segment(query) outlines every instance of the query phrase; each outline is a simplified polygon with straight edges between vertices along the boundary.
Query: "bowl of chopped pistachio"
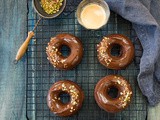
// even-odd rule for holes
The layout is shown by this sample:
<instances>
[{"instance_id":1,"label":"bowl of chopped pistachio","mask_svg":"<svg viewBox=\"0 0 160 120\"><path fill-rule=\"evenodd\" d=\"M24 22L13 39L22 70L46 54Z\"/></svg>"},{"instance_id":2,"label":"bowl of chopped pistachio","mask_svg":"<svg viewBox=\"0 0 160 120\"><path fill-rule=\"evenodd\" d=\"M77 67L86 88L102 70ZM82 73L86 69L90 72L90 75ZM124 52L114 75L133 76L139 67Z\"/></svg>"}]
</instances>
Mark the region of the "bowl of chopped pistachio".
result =
<instances>
[{"instance_id":1,"label":"bowl of chopped pistachio","mask_svg":"<svg viewBox=\"0 0 160 120\"><path fill-rule=\"evenodd\" d=\"M63 11L66 5L66 0L33 0L33 5L35 10L40 16L44 18L50 18L48 19L53 18L54 18L60 15Z\"/></svg>"}]
</instances>

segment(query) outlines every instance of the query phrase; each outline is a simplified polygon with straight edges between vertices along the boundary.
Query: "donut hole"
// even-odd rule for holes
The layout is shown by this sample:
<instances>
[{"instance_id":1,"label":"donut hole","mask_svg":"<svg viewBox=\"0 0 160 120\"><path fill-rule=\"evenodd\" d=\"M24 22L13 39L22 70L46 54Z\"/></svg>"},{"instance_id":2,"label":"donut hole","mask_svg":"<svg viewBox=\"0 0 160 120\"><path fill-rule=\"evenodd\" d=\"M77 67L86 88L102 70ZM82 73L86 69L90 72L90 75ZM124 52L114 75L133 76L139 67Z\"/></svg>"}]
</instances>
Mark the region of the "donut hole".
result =
<instances>
[{"instance_id":1,"label":"donut hole","mask_svg":"<svg viewBox=\"0 0 160 120\"><path fill-rule=\"evenodd\" d=\"M64 92L63 92L59 94L60 99L63 104L66 104L70 102L70 95L68 93Z\"/></svg>"},{"instance_id":2,"label":"donut hole","mask_svg":"<svg viewBox=\"0 0 160 120\"><path fill-rule=\"evenodd\" d=\"M113 99L115 99L119 97L119 92L118 88L114 87L116 86L112 86L108 88L107 93L109 96L110 97Z\"/></svg>"},{"instance_id":3,"label":"donut hole","mask_svg":"<svg viewBox=\"0 0 160 120\"><path fill-rule=\"evenodd\" d=\"M116 57L120 57L122 53L122 46L118 44L113 44L111 48L111 55Z\"/></svg>"},{"instance_id":4,"label":"donut hole","mask_svg":"<svg viewBox=\"0 0 160 120\"><path fill-rule=\"evenodd\" d=\"M60 51L63 57L68 57L70 54L71 53L71 49L66 45L62 45Z\"/></svg>"}]
</instances>

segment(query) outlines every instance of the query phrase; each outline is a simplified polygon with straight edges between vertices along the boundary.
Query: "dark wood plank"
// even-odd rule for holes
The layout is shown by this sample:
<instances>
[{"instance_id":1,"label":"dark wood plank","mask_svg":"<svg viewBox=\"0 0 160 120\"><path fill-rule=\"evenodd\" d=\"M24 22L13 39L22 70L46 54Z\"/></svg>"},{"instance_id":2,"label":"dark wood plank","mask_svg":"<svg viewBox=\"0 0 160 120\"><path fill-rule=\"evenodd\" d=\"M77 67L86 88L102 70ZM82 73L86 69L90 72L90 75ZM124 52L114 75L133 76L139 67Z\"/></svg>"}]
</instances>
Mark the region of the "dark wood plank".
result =
<instances>
[{"instance_id":1,"label":"dark wood plank","mask_svg":"<svg viewBox=\"0 0 160 120\"><path fill-rule=\"evenodd\" d=\"M148 109L148 120L160 120L160 102L157 106L153 107L148 107L149 111Z\"/></svg>"},{"instance_id":2,"label":"dark wood plank","mask_svg":"<svg viewBox=\"0 0 160 120\"><path fill-rule=\"evenodd\" d=\"M25 113L26 115L25 102L25 84L26 86L25 79L25 60L20 61L17 65L14 65L13 62L14 59L19 46L21 45L26 36L27 29L26 25L27 25L26 19L27 15L27 1L25 0L1 0L0 5L0 120L25 120L26 118Z\"/></svg>"}]
</instances>

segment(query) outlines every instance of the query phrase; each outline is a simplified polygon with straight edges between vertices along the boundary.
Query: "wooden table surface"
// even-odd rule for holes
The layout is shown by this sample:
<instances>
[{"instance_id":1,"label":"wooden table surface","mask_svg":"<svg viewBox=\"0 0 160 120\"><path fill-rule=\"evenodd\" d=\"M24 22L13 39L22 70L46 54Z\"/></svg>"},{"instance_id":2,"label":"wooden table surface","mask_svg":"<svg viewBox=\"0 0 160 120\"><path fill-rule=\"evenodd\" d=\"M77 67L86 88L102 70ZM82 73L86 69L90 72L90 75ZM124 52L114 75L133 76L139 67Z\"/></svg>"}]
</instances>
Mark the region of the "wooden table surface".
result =
<instances>
[{"instance_id":1,"label":"wooden table surface","mask_svg":"<svg viewBox=\"0 0 160 120\"><path fill-rule=\"evenodd\" d=\"M19 46L21 45L24 40L26 36L27 30L27 1L25 0L1 0L0 9L0 69L0 100L0 120L25 120L26 118L26 114L25 87L26 83L25 78L25 58L24 58L16 65L12 63L14 59ZM160 120L160 104L155 107L148 107L148 120Z\"/></svg>"}]
</instances>

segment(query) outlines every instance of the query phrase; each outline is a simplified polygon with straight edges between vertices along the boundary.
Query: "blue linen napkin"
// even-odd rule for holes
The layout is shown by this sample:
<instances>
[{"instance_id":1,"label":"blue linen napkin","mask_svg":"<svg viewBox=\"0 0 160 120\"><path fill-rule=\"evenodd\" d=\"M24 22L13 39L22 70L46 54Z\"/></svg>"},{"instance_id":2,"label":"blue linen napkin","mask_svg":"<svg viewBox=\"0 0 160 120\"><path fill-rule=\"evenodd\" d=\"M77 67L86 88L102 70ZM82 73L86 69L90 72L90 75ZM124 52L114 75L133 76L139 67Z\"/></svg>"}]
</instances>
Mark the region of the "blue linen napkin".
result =
<instances>
[{"instance_id":1,"label":"blue linen napkin","mask_svg":"<svg viewBox=\"0 0 160 120\"><path fill-rule=\"evenodd\" d=\"M140 72L138 76L138 80L139 86L142 92L147 98L150 105L156 105L159 101L160 103L160 60L159 62L160 56L160 16L160 0L105 0L109 5L110 9L122 16L124 18L132 22L133 26L142 45L143 49L143 54L140 63Z\"/></svg>"}]
</instances>

